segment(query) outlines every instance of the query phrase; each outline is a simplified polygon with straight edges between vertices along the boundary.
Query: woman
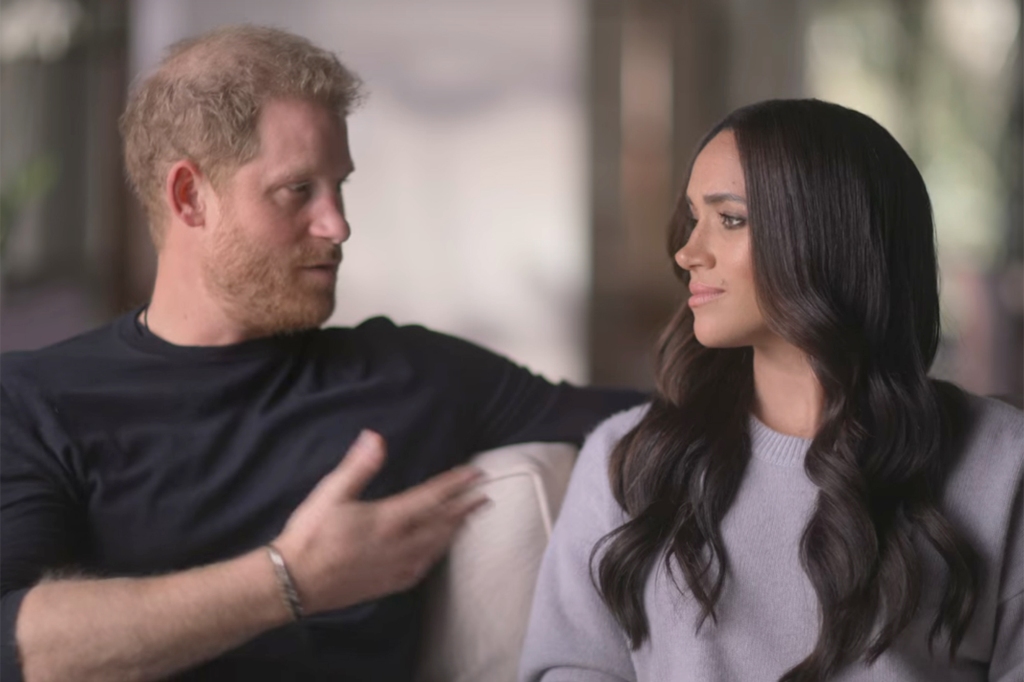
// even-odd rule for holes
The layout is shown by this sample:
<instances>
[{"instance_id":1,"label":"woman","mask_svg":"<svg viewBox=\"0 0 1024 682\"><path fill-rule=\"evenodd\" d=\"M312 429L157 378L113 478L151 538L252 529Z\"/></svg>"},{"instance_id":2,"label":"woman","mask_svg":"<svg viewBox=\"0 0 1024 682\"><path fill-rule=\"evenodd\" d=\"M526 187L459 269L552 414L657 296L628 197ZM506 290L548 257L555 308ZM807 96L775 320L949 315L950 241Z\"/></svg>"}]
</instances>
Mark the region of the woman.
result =
<instances>
[{"instance_id":1,"label":"woman","mask_svg":"<svg viewBox=\"0 0 1024 682\"><path fill-rule=\"evenodd\" d=\"M735 111L710 132L700 147L670 229L670 251L691 294L664 334L659 350L658 391L652 403L609 419L590 437L581 455L541 570L520 670L522 680L762 680L925 681L1024 680L1024 532L1021 525L1024 415L1007 405L971 396L927 376L940 336L934 233L927 191L910 158L883 128L862 114L823 101L767 101Z\"/></svg>"}]
</instances>

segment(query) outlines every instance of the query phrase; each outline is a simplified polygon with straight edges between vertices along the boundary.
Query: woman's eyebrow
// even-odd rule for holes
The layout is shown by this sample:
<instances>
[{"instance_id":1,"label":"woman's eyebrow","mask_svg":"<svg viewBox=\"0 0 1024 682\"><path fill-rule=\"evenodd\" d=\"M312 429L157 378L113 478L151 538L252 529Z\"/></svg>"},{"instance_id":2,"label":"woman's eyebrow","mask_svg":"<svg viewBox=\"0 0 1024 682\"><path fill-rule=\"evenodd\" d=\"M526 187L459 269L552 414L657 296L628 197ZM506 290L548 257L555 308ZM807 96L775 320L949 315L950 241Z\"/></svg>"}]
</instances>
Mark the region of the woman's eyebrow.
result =
<instances>
[{"instance_id":1,"label":"woman's eyebrow","mask_svg":"<svg viewBox=\"0 0 1024 682\"><path fill-rule=\"evenodd\" d=\"M705 203L714 205L728 201L732 201L746 204L746 199L743 197L733 193L714 193L712 194L704 195L703 199Z\"/></svg>"}]
</instances>

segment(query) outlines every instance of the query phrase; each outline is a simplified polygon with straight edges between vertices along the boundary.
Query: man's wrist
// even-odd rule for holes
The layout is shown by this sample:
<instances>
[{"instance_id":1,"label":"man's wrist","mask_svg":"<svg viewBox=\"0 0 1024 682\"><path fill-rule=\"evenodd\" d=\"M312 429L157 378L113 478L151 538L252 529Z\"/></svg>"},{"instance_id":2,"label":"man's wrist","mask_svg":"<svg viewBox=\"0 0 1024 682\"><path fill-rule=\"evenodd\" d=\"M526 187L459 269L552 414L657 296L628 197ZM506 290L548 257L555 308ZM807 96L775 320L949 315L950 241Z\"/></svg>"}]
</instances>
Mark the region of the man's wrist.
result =
<instances>
[{"instance_id":1,"label":"man's wrist","mask_svg":"<svg viewBox=\"0 0 1024 682\"><path fill-rule=\"evenodd\" d=\"M282 599L292 615L293 620L299 620L303 618L305 613L296 585L285 561L279 550L272 544L268 544L264 547L273 566L276 580L281 594Z\"/></svg>"}]
</instances>

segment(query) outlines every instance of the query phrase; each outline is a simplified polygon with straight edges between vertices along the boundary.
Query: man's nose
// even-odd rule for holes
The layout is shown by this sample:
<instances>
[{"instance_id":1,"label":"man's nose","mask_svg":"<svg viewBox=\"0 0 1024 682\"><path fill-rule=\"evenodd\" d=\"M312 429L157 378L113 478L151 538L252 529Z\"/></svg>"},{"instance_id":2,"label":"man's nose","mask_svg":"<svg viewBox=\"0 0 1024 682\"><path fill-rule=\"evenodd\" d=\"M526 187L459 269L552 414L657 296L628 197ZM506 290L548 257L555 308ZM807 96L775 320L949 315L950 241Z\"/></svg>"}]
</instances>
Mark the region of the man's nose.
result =
<instances>
[{"instance_id":1,"label":"man's nose","mask_svg":"<svg viewBox=\"0 0 1024 682\"><path fill-rule=\"evenodd\" d=\"M328 199L322 202L317 208L311 228L311 235L326 239L335 244L340 244L346 241L351 235L351 230L345 215L344 206L340 199Z\"/></svg>"}]
</instances>

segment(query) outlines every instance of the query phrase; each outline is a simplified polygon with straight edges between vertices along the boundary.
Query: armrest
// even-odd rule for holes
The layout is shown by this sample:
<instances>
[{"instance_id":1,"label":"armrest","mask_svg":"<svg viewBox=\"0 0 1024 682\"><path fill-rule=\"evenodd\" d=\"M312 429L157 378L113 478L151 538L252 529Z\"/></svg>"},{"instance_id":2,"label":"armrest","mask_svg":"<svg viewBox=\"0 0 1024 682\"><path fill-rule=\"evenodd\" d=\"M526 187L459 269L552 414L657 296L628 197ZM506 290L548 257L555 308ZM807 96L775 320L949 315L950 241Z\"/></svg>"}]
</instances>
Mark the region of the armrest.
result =
<instances>
[{"instance_id":1,"label":"armrest","mask_svg":"<svg viewBox=\"0 0 1024 682\"><path fill-rule=\"evenodd\" d=\"M481 488L494 503L470 518L454 542L448 556L428 578L417 682L514 681L540 562L563 497L578 450L567 444L531 443L498 449L477 455L471 462L485 471L487 477Z\"/></svg>"}]
</instances>

